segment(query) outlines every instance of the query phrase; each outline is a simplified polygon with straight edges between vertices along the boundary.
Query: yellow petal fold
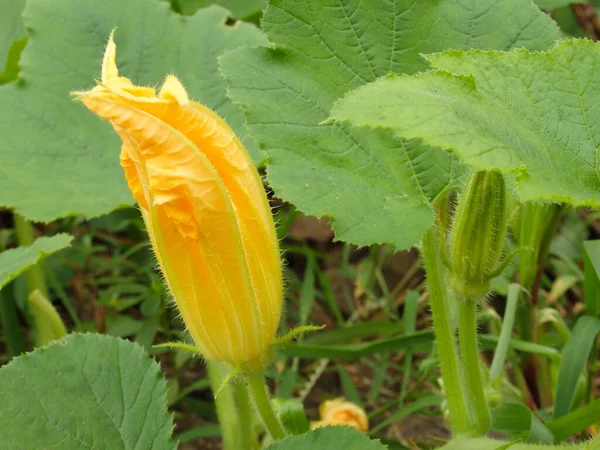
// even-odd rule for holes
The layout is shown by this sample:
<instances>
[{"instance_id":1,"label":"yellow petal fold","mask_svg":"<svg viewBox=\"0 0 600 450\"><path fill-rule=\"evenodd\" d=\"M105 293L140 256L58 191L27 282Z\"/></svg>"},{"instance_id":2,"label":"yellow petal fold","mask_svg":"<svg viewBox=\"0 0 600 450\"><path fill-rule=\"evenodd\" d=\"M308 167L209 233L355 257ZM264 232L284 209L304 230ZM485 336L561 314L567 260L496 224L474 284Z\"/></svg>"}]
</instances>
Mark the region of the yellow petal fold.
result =
<instances>
[{"instance_id":1,"label":"yellow petal fold","mask_svg":"<svg viewBox=\"0 0 600 450\"><path fill-rule=\"evenodd\" d=\"M311 423L311 429L327 426L348 426L353 427L363 432L367 431L369 426L368 419L365 411L357 405L342 398L336 398L336 399L324 401L319 408L321 420Z\"/></svg>"},{"instance_id":2,"label":"yellow petal fold","mask_svg":"<svg viewBox=\"0 0 600 450\"><path fill-rule=\"evenodd\" d=\"M273 220L261 179L244 147L224 120L208 108L190 100L182 84L172 75L168 76L157 97L154 88L136 86L128 79L120 76L116 64L116 47L111 37L104 57L101 82L92 90L75 94L92 112L109 121L122 139L121 162L129 186L140 208L162 272L189 331L197 346L208 359L226 361L233 365L260 368L268 356L278 327L282 306L281 260Z\"/></svg>"}]
</instances>

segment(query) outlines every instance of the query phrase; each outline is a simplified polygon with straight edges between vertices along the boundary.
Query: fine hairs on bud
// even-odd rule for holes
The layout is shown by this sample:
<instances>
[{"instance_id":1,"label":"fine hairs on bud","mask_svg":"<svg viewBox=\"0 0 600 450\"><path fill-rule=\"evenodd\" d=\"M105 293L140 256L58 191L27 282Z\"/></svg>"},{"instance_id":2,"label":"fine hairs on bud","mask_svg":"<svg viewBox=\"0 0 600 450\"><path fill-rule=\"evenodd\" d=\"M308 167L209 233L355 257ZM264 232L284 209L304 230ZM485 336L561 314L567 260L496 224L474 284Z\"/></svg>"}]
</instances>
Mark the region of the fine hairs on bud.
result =
<instances>
[{"instance_id":1,"label":"fine hairs on bud","mask_svg":"<svg viewBox=\"0 0 600 450\"><path fill-rule=\"evenodd\" d=\"M507 226L506 211L506 191L503 174L499 171L494 169L489 171L473 171L465 189L459 197L454 216L450 237L450 280L452 288L459 297L475 299L485 298L490 290L491 282L503 251Z\"/></svg>"}]
</instances>

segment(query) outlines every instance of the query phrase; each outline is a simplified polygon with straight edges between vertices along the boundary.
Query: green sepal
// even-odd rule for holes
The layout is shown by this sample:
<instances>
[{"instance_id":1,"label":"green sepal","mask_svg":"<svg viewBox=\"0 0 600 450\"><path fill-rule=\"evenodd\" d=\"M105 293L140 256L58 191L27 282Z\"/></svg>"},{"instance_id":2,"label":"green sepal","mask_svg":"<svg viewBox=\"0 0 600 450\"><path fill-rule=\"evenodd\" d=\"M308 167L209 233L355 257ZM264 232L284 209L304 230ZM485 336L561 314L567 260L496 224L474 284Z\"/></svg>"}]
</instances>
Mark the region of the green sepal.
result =
<instances>
[{"instance_id":1,"label":"green sepal","mask_svg":"<svg viewBox=\"0 0 600 450\"><path fill-rule=\"evenodd\" d=\"M503 174L497 169L472 171L467 185L459 199L458 206L454 216L450 237L450 284L455 293L461 297L472 298L482 298L490 291L490 282L496 269L504 248L507 223L506 204L506 188Z\"/></svg>"},{"instance_id":2,"label":"green sepal","mask_svg":"<svg viewBox=\"0 0 600 450\"><path fill-rule=\"evenodd\" d=\"M177 349L186 351L196 355L202 355L199 349L191 345L180 342L167 342L161 344L153 345L152 348L160 348Z\"/></svg>"},{"instance_id":3,"label":"green sepal","mask_svg":"<svg viewBox=\"0 0 600 450\"><path fill-rule=\"evenodd\" d=\"M298 336L303 333L308 332L312 332L320 330L326 327L325 325L321 326L307 325L302 325L304 326L299 326L291 330L283 336L275 338L274 345L275 347L285 345L290 342Z\"/></svg>"}]
</instances>

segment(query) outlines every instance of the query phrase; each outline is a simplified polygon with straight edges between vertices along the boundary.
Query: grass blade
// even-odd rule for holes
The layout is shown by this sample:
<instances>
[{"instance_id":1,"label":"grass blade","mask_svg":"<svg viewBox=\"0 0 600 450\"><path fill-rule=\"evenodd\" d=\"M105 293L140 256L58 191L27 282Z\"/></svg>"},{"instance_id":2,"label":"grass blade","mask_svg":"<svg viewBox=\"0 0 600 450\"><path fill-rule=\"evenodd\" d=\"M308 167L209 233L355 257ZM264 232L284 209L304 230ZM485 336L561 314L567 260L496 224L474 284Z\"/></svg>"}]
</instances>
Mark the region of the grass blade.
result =
<instances>
[{"instance_id":1,"label":"grass blade","mask_svg":"<svg viewBox=\"0 0 600 450\"><path fill-rule=\"evenodd\" d=\"M600 319L589 316L583 316L578 319L572 332L571 338L564 347L560 364L554 407L554 417L557 419L569 413L572 405L573 398L580 375L584 372L589 355L598 333L600 332Z\"/></svg>"}]
</instances>

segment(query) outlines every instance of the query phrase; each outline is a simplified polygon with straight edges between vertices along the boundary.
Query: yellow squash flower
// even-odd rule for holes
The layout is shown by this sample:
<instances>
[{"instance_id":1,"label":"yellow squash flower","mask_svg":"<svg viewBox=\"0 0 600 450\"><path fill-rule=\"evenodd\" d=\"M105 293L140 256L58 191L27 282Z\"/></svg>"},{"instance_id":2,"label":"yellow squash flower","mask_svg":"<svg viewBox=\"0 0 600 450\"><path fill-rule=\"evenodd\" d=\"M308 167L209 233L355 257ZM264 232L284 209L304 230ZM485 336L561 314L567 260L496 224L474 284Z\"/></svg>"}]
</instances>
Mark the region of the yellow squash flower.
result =
<instances>
[{"instance_id":1,"label":"yellow squash flower","mask_svg":"<svg viewBox=\"0 0 600 450\"><path fill-rule=\"evenodd\" d=\"M363 432L367 432L369 425L367 415L363 409L357 405L342 398L337 398L332 400L327 400L320 405L319 409L321 420L316 422L311 422L311 429L327 426L348 426L353 427Z\"/></svg>"},{"instance_id":2,"label":"yellow squash flower","mask_svg":"<svg viewBox=\"0 0 600 450\"><path fill-rule=\"evenodd\" d=\"M129 79L119 76L116 64L116 47L111 35L104 57L101 81L93 90L74 93L92 112L109 121L122 139L121 162L129 187L138 203L162 272L187 328L199 350L209 360L222 361L251 370L260 369L268 360L280 319L282 304L281 260L273 219L260 177L243 145L228 125L212 110L188 99L187 92L175 76L167 76L157 96L153 88L134 85Z\"/></svg>"}]
</instances>

